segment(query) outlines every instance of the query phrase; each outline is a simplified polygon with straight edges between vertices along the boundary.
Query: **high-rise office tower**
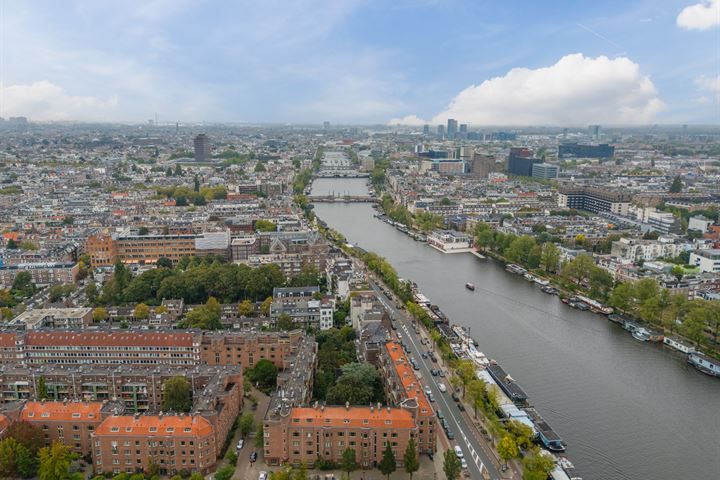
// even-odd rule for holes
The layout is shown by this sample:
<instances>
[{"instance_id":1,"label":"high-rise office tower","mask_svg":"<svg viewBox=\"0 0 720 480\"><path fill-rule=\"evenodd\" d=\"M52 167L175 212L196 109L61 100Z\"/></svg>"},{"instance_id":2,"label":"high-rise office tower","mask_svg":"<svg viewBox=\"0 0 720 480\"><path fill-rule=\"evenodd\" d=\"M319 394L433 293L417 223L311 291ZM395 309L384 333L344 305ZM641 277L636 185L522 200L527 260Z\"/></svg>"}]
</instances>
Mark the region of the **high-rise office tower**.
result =
<instances>
[{"instance_id":1,"label":"high-rise office tower","mask_svg":"<svg viewBox=\"0 0 720 480\"><path fill-rule=\"evenodd\" d=\"M588 128L589 133L590 137L594 138L596 140L600 139L599 138L600 129L600 125L590 125Z\"/></svg>"},{"instance_id":2,"label":"high-rise office tower","mask_svg":"<svg viewBox=\"0 0 720 480\"><path fill-rule=\"evenodd\" d=\"M459 132L462 133L467 133L468 129L468 125L466 124L460 124L459 127Z\"/></svg>"},{"instance_id":3,"label":"high-rise office tower","mask_svg":"<svg viewBox=\"0 0 720 480\"><path fill-rule=\"evenodd\" d=\"M329 130L330 126L330 122L328 121L324 121L323 125L323 129L326 131Z\"/></svg>"},{"instance_id":4,"label":"high-rise office tower","mask_svg":"<svg viewBox=\"0 0 720 480\"><path fill-rule=\"evenodd\" d=\"M458 131L458 124L457 120L453 119L448 119L447 124L447 136L451 139L455 137Z\"/></svg>"},{"instance_id":5,"label":"high-rise office tower","mask_svg":"<svg viewBox=\"0 0 720 480\"><path fill-rule=\"evenodd\" d=\"M444 137L445 133L445 129L444 125L438 125L437 128L437 135L440 137Z\"/></svg>"},{"instance_id":6,"label":"high-rise office tower","mask_svg":"<svg viewBox=\"0 0 720 480\"><path fill-rule=\"evenodd\" d=\"M204 162L208 161L211 157L211 150L210 141L209 137L205 134L200 134L195 137L194 144L195 162Z\"/></svg>"},{"instance_id":7,"label":"high-rise office tower","mask_svg":"<svg viewBox=\"0 0 720 480\"><path fill-rule=\"evenodd\" d=\"M426 124L423 128L423 134L425 135L429 135L430 131L430 126Z\"/></svg>"}]
</instances>

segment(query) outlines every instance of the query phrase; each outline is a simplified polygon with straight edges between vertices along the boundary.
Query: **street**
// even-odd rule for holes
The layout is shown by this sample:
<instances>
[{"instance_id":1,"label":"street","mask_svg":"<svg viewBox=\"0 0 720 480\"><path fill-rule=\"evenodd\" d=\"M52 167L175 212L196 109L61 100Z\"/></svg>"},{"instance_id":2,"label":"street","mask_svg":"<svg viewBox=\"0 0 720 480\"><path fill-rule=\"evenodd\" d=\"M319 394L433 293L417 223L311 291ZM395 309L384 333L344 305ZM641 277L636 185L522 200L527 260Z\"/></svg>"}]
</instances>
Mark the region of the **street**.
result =
<instances>
[{"instance_id":1,"label":"street","mask_svg":"<svg viewBox=\"0 0 720 480\"><path fill-rule=\"evenodd\" d=\"M374 282L370 280L370 286L392 314L398 326L397 332L402 334L406 344L411 351L410 355L419 363L420 383L425 387L429 387L435 399L433 407L442 412L451 429L455 434L455 440L450 441L450 445L456 444L460 446L467 461L470 478L482 478L483 468L487 471L492 479L499 479L504 478L497 470L473 434L474 428L466 420L456 404L450 397L452 389L448 377L441 379L431 376L430 369L437 368L429 358L423 358L421 354L428 349L420 343L420 335L416 334L406 312L396 308L394 302L384 294ZM441 392L438 385L440 381L445 384L448 390L445 394ZM438 428L442 431L442 427L438 421ZM439 435L446 435L443 431Z\"/></svg>"}]
</instances>

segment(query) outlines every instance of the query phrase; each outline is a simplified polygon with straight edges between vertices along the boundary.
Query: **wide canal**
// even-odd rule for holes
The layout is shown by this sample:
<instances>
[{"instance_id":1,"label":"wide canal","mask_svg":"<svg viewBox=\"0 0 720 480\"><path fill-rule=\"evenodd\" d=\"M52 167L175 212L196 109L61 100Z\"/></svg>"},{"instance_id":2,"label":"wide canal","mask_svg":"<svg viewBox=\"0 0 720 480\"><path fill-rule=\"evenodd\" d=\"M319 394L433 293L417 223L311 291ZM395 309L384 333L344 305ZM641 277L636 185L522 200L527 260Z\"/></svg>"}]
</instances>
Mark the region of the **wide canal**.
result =
<instances>
[{"instance_id":1,"label":"wide canal","mask_svg":"<svg viewBox=\"0 0 720 480\"><path fill-rule=\"evenodd\" d=\"M496 359L523 387L538 410L568 444L568 454L585 479L699 479L716 480L720 478L720 381L697 372L678 355L661 346L636 341L625 331L602 316L570 308L517 275L509 274L496 262L477 258L469 254L442 254L374 218L371 204L316 204L315 213L330 226L345 235L348 241L387 258L402 277L416 281L420 290L455 323L469 327L481 350L490 358ZM313 185L313 194L325 195L333 191L355 195L367 194L366 179L318 179ZM473 282L477 289L473 293L464 288L466 282Z\"/></svg>"}]
</instances>

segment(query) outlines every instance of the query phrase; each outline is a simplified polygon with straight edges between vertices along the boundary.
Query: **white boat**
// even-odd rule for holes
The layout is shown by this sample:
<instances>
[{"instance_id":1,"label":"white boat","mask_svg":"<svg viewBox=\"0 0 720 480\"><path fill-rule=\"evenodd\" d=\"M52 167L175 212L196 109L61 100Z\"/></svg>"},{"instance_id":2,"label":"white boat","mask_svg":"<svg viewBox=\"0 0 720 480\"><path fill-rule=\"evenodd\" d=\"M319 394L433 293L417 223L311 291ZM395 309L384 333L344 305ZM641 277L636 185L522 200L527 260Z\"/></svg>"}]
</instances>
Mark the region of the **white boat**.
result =
<instances>
[{"instance_id":1,"label":"white boat","mask_svg":"<svg viewBox=\"0 0 720 480\"><path fill-rule=\"evenodd\" d=\"M650 337L650 333L644 328L640 328L636 329L632 334L632 335L636 340L643 341L643 342L648 341Z\"/></svg>"},{"instance_id":2,"label":"white boat","mask_svg":"<svg viewBox=\"0 0 720 480\"><path fill-rule=\"evenodd\" d=\"M664 344L681 352L687 354L695 352L695 348L680 341L675 338L671 337L665 336L663 340Z\"/></svg>"}]
</instances>

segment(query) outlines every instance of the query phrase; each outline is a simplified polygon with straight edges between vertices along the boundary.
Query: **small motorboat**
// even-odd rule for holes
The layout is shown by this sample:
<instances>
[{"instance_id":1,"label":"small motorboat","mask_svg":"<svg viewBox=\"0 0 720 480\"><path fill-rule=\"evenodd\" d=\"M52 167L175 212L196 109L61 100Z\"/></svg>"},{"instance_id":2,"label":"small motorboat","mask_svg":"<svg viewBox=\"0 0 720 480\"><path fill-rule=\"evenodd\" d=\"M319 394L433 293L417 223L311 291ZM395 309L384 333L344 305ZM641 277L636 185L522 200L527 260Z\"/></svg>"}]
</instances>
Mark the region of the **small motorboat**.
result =
<instances>
[{"instance_id":1,"label":"small motorboat","mask_svg":"<svg viewBox=\"0 0 720 480\"><path fill-rule=\"evenodd\" d=\"M466 289L471 290L469 291L474 291L475 289L475 285L473 283L469 283L469 282L465 284Z\"/></svg>"}]
</instances>

